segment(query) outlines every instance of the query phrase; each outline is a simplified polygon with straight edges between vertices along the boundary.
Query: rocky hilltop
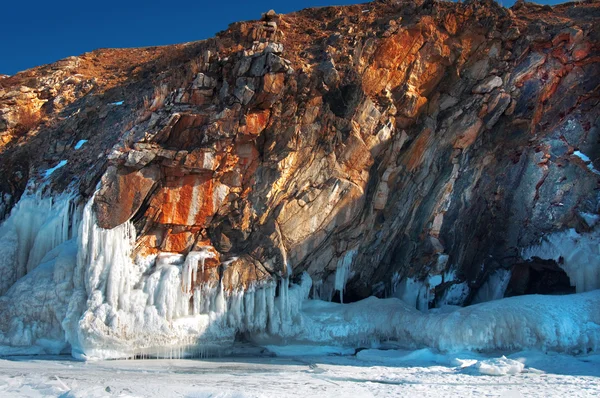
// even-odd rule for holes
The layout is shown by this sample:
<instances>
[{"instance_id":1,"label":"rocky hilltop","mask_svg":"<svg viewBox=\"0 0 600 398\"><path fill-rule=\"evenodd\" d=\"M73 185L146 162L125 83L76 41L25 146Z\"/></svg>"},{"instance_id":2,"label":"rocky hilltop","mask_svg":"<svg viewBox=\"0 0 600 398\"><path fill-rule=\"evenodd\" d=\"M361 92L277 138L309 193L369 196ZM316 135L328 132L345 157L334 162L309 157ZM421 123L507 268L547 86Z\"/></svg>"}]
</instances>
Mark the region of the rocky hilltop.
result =
<instances>
[{"instance_id":1,"label":"rocky hilltop","mask_svg":"<svg viewBox=\"0 0 600 398\"><path fill-rule=\"evenodd\" d=\"M463 305L509 295L585 291L600 287L599 233L595 228L600 206L600 3L592 1L548 6L519 2L509 10L492 1L410 1L377 1L353 6L312 8L286 15L267 11L260 20L236 23L209 40L165 47L98 50L0 79L0 217L8 220L17 214L19 199L69 196L63 239L47 245L46 251L76 235L85 201L99 231L125 229L132 240L128 253L137 271L144 259L149 259L127 291L159 268L160 259L180 266L184 293L209 287L229 296L285 279L274 294L279 296L304 274L312 279L311 297L349 303L369 296L401 298L414 307L425 309L446 304ZM36 266L31 259L34 237L26 244L19 233L19 260L5 260L4 280L1 293L9 292ZM109 287L99 285L98 305L125 306L116 296L111 303ZM87 295L95 288L87 281Z\"/></svg>"}]
</instances>

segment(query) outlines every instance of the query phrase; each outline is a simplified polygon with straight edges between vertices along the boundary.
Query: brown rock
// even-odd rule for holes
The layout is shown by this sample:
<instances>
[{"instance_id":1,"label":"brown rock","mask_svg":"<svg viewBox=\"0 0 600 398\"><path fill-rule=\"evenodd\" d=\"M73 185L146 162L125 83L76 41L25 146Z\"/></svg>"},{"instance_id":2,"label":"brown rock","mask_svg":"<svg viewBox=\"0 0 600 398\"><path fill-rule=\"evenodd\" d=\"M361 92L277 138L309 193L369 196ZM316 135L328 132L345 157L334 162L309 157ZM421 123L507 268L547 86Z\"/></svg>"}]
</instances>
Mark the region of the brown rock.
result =
<instances>
[{"instance_id":1,"label":"brown rock","mask_svg":"<svg viewBox=\"0 0 600 398\"><path fill-rule=\"evenodd\" d=\"M158 209L156 222L163 224L183 225L204 227L210 219L216 212L225 199L228 193L228 188L220 183L213 180L210 174L199 174L197 175L187 175L172 181L158 191L151 202L151 207Z\"/></svg>"},{"instance_id":2,"label":"brown rock","mask_svg":"<svg viewBox=\"0 0 600 398\"><path fill-rule=\"evenodd\" d=\"M115 167L110 167L102 179L102 187L95 198L95 207L99 226L103 228L110 229L127 221L138 211L146 197L154 187L160 178L160 169L156 166L149 166L136 171L119 170Z\"/></svg>"},{"instance_id":3,"label":"brown rock","mask_svg":"<svg viewBox=\"0 0 600 398\"><path fill-rule=\"evenodd\" d=\"M169 231L164 238L161 246L161 250L168 252L172 252L179 253L186 252L191 246L194 242L195 238L194 234L188 231L185 231L177 233L173 233Z\"/></svg>"},{"instance_id":4,"label":"brown rock","mask_svg":"<svg viewBox=\"0 0 600 398\"><path fill-rule=\"evenodd\" d=\"M245 125L240 127L240 133L247 134L253 136L258 136L266 127L268 123L270 114L270 109L266 109L261 111L251 113L246 116L245 121Z\"/></svg>"},{"instance_id":5,"label":"brown rock","mask_svg":"<svg viewBox=\"0 0 600 398\"><path fill-rule=\"evenodd\" d=\"M476 119L471 125L466 128L462 134L458 136L453 145L454 148L465 149L469 147L476 140L483 125L483 123L480 119Z\"/></svg>"}]
</instances>

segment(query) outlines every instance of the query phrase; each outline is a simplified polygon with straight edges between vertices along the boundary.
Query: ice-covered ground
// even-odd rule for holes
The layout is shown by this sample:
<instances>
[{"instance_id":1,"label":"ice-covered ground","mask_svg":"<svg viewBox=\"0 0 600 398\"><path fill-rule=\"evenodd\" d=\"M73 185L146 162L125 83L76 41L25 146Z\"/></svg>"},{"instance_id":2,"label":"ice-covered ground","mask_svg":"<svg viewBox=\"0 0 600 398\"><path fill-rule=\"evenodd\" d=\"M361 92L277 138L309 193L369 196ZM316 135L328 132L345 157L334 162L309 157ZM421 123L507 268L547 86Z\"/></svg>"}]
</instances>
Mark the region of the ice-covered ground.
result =
<instances>
[{"instance_id":1,"label":"ice-covered ground","mask_svg":"<svg viewBox=\"0 0 600 398\"><path fill-rule=\"evenodd\" d=\"M276 357L233 357L204 360L145 360L77 362L65 357L18 357L0 360L0 397L41 397L234 397L377 397L400 396L444 397L452 396L522 397L600 397L600 355L574 357L562 354L546 354L536 351L520 352L504 358L499 354L490 358L471 353L444 355L425 349L416 351L378 350L365 350L351 357L330 356Z\"/></svg>"}]
</instances>

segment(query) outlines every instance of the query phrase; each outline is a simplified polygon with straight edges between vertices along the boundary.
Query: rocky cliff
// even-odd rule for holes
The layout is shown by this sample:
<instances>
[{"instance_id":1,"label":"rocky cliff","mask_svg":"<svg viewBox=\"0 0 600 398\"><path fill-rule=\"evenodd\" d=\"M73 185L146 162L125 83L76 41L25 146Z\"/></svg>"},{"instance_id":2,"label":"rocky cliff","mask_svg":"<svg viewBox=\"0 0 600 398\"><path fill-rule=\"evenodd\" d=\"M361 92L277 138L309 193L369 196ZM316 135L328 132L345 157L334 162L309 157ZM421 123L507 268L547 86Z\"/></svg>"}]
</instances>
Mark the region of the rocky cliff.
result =
<instances>
[{"instance_id":1,"label":"rocky cliff","mask_svg":"<svg viewBox=\"0 0 600 398\"><path fill-rule=\"evenodd\" d=\"M212 288L227 297L284 279L286 286L277 286L277 297L302 275L311 276L311 297L346 302L372 296L396 296L423 310L445 304L463 305L509 295L582 291L600 287L600 235L595 228L600 208L600 2L578 2L552 7L520 2L508 10L491 1L450 2L378 1L361 5L310 9L287 15L266 12L260 20L236 23L210 40L166 47L95 51L0 79L0 218L14 217L23 198L69 197L62 229L64 236L31 261L35 230L26 244L19 232L13 259L5 260L2 294L31 271L48 250L77 235L84 203L92 198L88 207L100 248L111 230L132 239L127 261L114 280L132 272L137 276L111 300L110 286L86 284L87 295L98 289L97 306L125 307L118 295L138 289L164 264L179 264L184 293ZM83 261L89 270L102 253Z\"/></svg>"}]
</instances>

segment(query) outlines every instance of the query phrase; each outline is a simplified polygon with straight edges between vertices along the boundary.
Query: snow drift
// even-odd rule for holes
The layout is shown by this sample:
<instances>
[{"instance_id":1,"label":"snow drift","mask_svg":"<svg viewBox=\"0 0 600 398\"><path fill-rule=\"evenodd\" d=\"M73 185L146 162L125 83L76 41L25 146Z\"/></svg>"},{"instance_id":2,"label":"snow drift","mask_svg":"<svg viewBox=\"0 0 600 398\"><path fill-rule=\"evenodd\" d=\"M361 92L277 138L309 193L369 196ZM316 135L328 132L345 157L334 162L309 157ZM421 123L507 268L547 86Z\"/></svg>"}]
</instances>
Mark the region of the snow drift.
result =
<instances>
[{"instance_id":1,"label":"snow drift","mask_svg":"<svg viewBox=\"0 0 600 398\"><path fill-rule=\"evenodd\" d=\"M195 273L212 254L201 250L183 256L175 253L157 256L132 258L135 230L129 221L109 230L98 228L92 208L93 197L82 211L70 195L54 199L43 199L39 196L25 196L0 228L1 249L0 270L3 274L3 295L0 299L0 354L32 354L69 352L76 358L119 358L139 356L174 357L193 355L230 347L238 333L243 333L257 344L271 347L273 351L284 345L321 347L332 352L350 352L359 347L378 347L383 341L394 341L396 345L407 348L429 347L446 352L461 350L493 351L535 348L572 353L595 351L600 347L600 290L566 296L522 296L483 303L464 308L453 307L423 312L397 298L379 299L373 297L351 304L339 304L318 300L307 300L313 283L307 273L301 275L297 284L290 283L289 275L278 280L254 285L245 291L225 291L224 286L195 285ZM336 288L343 293L347 271L341 263Z\"/></svg>"}]
</instances>

